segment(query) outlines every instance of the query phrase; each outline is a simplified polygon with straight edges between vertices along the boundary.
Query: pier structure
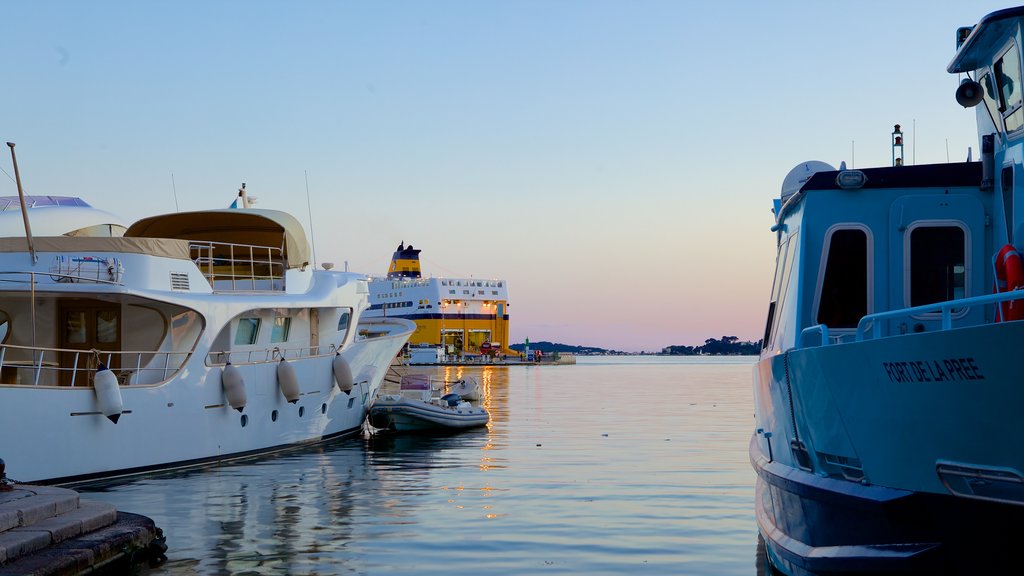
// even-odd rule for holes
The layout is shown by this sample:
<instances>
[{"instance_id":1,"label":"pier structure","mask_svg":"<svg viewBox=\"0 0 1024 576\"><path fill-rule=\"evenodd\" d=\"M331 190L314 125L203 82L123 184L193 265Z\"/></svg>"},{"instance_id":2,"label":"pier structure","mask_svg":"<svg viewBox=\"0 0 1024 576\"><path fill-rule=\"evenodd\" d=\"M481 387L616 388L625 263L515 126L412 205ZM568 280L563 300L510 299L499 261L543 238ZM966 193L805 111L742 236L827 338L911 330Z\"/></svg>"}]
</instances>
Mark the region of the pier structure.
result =
<instances>
[{"instance_id":1,"label":"pier structure","mask_svg":"<svg viewBox=\"0 0 1024 576\"><path fill-rule=\"evenodd\" d=\"M0 459L0 576L31 574L37 576L66 576L88 574L117 574L126 572L143 563L157 564L163 561L166 548L161 530L147 517L118 511L114 505L80 499L78 492L67 488L13 483L7 479Z\"/></svg>"}]
</instances>

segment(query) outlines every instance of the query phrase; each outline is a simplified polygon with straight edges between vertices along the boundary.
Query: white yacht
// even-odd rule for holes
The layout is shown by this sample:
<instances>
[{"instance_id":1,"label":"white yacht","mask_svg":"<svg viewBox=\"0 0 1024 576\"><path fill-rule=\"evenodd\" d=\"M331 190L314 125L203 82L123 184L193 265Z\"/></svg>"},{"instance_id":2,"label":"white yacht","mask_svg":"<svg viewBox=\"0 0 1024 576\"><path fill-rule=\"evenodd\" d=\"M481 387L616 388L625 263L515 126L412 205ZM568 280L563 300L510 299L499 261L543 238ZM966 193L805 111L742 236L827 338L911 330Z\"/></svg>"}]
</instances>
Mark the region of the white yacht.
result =
<instances>
[{"instance_id":1,"label":"white yacht","mask_svg":"<svg viewBox=\"0 0 1024 576\"><path fill-rule=\"evenodd\" d=\"M957 51L947 71L963 76L955 100L976 110L981 162L910 166L902 162L903 136L898 124L892 134L893 166L856 170L810 162L797 166L785 180L773 228L778 254L762 353L754 371L755 430L750 441L750 457L757 474L756 517L772 566L786 575L863 573L966 574L1014 573L1020 569L1017 547L1024 533L1024 452L1018 444L1024 397L1020 351L1024 341L1024 272L1020 253L1024 243L1024 161L1024 109L1021 58L1024 6L991 13L974 26L957 30Z\"/></svg>"},{"instance_id":2,"label":"white yacht","mask_svg":"<svg viewBox=\"0 0 1024 576\"><path fill-rule=\"evenodd\" d=\"M145 218L125 228L84 203L63 201L60 209L36 206L25 211L48 236L26 235L0 237L0 399L0 454L9 476L23 482L62 483L204 464L280 450L359 432L386 371L416 326L400 318L364 319L363 312L369 307L367 276L311 267L305 231L294 218L283 212L247 208L175 213Z\"/></svg>"}]
</instances>

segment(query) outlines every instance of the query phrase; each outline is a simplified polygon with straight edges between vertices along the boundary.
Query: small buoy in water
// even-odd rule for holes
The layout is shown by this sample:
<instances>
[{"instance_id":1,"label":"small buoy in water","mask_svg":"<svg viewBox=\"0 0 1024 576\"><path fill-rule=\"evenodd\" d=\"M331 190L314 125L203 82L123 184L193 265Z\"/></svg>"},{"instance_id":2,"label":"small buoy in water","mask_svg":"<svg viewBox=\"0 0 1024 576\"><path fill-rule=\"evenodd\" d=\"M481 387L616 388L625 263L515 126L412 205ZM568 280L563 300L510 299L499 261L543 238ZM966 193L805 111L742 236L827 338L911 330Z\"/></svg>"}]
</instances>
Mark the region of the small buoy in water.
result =
<instances>
[{"instance_id":1,"label":"small buoy in water","mask_svg":"<svg viewBox=\"0 0 1024 576\"><path fill-rule=\"evenodd\" d=\"M286 359L282 358L278 365L277 370L278 382L282 393L289 403L296 403L300 395L300 390L294 368L288 363Z\"/></svg>"},{"instance_id":2,"label":"small buoy in water","mask_svg":"<svg viewBox=\"0 0 1024 576\"><path fill-rule=\"evenodd\" d=\"M222 371L222 386L229 406L237 411L242 412L247 402L247 398L244 380L240 370L229 362L227 362Z\"/></svg>"},{"instance_id":3,"label":"small buoy in water","mask_svg":"<svg viewBox=\"0 0 1024 576\"><path fill-rule=\"evenodd\" d=\"M344 358L338 352L333 361L332 366L333 374L336 382L340 390L347 393L351 391L354 385L354 380L350 366Z\"/></svg>"},{"instance_id":4,"label":"small buoy in water","mask_svg":"<svg viewBox=\"0 0 1024 576\"><path fill-rule=\"evenodd\" d=\"M116 425L123 409L122 399L116 376L103 363L99 363L97 370L94 376L94 387L100 412Z\"/></svg>"}]
</instances>

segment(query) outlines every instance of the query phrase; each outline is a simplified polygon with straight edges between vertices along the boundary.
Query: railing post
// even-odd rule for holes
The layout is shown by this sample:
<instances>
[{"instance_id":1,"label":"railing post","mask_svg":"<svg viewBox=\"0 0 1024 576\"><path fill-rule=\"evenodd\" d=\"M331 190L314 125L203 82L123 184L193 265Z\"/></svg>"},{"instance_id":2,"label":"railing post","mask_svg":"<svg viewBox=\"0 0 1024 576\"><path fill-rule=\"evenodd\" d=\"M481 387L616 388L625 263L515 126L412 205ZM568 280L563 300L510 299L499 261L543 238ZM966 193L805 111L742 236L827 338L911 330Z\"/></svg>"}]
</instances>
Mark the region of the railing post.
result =
<instances>
[{"instance_id":1,"label":"railing post","mask_svg":"<svg viewBox=\"0 0 1024 576\"><path fill-rule=\"evenodd\" d=\"M71 387L74 387L77 376L78 363L79 359L80 352L75 352L73 364L72 369Z\"/></svg>"}]
</instances>

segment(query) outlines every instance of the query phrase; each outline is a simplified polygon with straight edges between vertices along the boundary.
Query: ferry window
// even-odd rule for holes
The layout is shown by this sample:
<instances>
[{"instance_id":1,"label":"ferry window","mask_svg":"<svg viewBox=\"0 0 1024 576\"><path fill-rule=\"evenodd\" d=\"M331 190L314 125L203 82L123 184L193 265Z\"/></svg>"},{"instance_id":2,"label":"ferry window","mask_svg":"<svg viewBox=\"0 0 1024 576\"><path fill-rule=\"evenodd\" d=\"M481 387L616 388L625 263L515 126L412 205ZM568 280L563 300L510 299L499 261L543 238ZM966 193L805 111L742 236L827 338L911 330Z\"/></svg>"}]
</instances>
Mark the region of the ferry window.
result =
<instances>
[{"instance_id":1,"label":"ferry window","mask_svg":"<svg viewBox=\"0 0 1024 576\"><path fill-rule=\"evenodd\" d=\"M913 229L910 233L910 306L916 306L946 301L965 297L965 234L963 229L957 226L921 226Z\"/></svg>"},{"instance_id":2,"label":"ferry window","mask_svg":"<svg viewBox=\"0 0 1024 576\"><path fill-rule=\"evenodd\" d=\"M6 312L0 311L0 343L6 342L7 338L10 333L10 317Z\"/></svg>"},{"instance_id":3,"label":"ferry window","mask_svg":"<svg viewBox=\"0 0 1024 576\"><path fill-rule=\"evenodd\" d=\"M239 318L235 339L235 345L250 345L255 344L258 335L260 323L260 319L252 317Z\"/></svg>"},{"instance_id":4,"label":"ferry window","mask_svg":"<svg viewBox=\"0 0 1024 576\"><path fill-rule=\"evenodd\" d=\"M795 254L797 246L796 233L791 236L786 248L787 252L780 277L782 285L778 293L778 304L775 311L776 318L773 322L773 331L772 340L776 342L785 336L786 329L782 324L790 324L791 322L786 322L787 306L792 298L788 298L788 290L793 271L796 254Z\"/></svg>"},{"instance_id":5,"label":"ferry window","mask_svg":"<svg viewBox=\"0 0 1024 576\"><path fill-rule=\"evenodd\" d=\"M274 320L274 324L271 337L271 342L274 343L286 342L288 339L290 328L291 317L276 317Z\"/></svg>"},{"instance_id":6,"label":"ferry window","mask_svg":"<svg viewBox=\"0 0 1024 576\"><path fill-rule=\"evenodd\" d=\"M999 99L998 94L995 89L991 73L987 73L981 78L980 83L983 87L984 101L990 115L994 123L998 126L998 121L1001 117Z\"/></svg>"},{"instance_id":7,"label":"ferry window","mask_svg":"<svg viewBox=\"0 0 1024 576\"><path fill-rule=\"evenodd\" d=\"M999 109L1003 114L1006 132L1010 132L1020 129L1024 124L1024 110L1021 106L1022 101L1020 60L1016 46L1012 44L1006 52L995 64L994 69L999 91L1000 103Z\"/></svg>"},{"instance_id":8,"label":"ferry window","mask_svg":"<svg viewBox=\"0 0 1024 576\"><path fill-rule=\"evenodd\" d=\"M343 311L340 316L338 323L337 330L343 332L348 330L350 322L351 316L350 311Z\"/></svg>"},{"instance_id":9,"label":"ferry window","mask_svg":"<svg viewBox=\"0 0 1024 576\"><path fill-rule=\"evenodd\" d=\"M866 232L860 229L839 229L831 234L826 248L827 254L816 322L835 328L855 328L860 319L867 314L868 284L868 240Z\"/></svg>"}]
</instances>

